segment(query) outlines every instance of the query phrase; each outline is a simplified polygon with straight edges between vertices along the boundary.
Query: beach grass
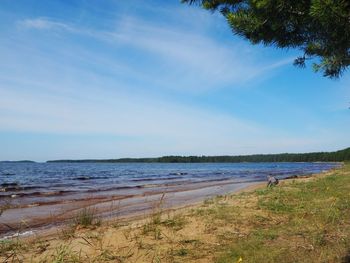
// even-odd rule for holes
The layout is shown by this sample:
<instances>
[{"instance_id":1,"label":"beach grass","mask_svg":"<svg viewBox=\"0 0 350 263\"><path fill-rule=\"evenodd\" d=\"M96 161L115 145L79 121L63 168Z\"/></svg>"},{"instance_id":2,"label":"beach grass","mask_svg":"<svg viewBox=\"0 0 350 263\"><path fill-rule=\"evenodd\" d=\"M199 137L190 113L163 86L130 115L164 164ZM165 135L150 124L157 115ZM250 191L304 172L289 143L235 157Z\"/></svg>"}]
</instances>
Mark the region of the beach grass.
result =
<instances>
[{"instance_id":1,"label":"beach grass","mask_svg":"<svg viewBox=\"0 0 350 263\"><path fill-rule=\"evenodd\" d=\"M244 237L232 237L225 245L216 262L235 262L232 260L241 258L246 262L346 262L348 253L350 238L350 165L346 164L341 171L334 172L327 176L309 181L300 181L296 180L279 187L262 189L254 192L257 198L255 216L245 216L245 223L249 229Z\"/></svg>"},{"instance_id":2,"label":"beach grass","mask_svg":"<svg viewBox=\"0 0 350 263\"><path fill-rule=\"evenodd\" d=\"M96 211L92 208L83 208L82 210L78 211L73 219L73 223L75 226L84 227L95 226L99 226L101 223L101 221L98 217L97 219Z\"/></svg>"},{"instance_id":3,"label":"beach grass","mask_svg":"<svg viewBox=\"0 0 350 263\"><path fill-rule=\"evenodd\" d=\"M24 240L14 244L9 241L0 244L1 259L13 254L19 256L14 262L204 262L229 263L252 262L350 262L350 163L345 163L344 167L315 176L282 181L278 186L269 188L264 185L239 193L215 197L191 208L173 211L165 211L161 208L163 196L151 215L143 220L121 223L118 218L118 228L111 222L96 226L96 219L90 210L78 215L75 223L85 228L73 228L74 234L50 236L49 238L38 238L28 243ZM89 228L92 224L96 227Z\"/></svg>"},{"instance_id":4,"label":"beach grass","mask_svg":"<svg viewBox=\"0 0 350 263\"><path fill-rule=\"evenodd\" d=\"M24 260L24 258L23 253L27 251L27 247L26 244L17 238L16 238L12 240L4 240L0 241L0 253L3 257L3 261L1 262L20 262Z\"/></svg>"}]
</instances>

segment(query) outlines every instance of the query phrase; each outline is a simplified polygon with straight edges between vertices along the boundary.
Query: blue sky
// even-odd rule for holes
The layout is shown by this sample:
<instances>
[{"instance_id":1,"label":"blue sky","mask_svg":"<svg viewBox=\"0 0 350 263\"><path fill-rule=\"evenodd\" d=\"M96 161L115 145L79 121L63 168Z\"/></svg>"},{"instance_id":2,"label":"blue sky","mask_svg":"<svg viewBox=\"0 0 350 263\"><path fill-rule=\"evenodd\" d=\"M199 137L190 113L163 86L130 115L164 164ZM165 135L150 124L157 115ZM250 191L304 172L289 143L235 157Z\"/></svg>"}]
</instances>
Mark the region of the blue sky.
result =
<instances>
[{"instance_id":1,"label":"blue sky","mask_svg":"<svg viewBox=\"0 0 350 263\"><path fill-rule=\"evenodd\" d=\"M107 158L173 155L209 155L322 151L349 147L350 113L350 93L348 73L338 80L329 80L313 72L311 68L299 69L292 65L293 59L300 53L296 50L286 51L269 47L253 46L232 34L224 19L218 14L181 4L179 0L159 1L73 1L1 0L0 16L0 160L30 159L39 161L64 158Z\"/></svg>"}]
</instances>

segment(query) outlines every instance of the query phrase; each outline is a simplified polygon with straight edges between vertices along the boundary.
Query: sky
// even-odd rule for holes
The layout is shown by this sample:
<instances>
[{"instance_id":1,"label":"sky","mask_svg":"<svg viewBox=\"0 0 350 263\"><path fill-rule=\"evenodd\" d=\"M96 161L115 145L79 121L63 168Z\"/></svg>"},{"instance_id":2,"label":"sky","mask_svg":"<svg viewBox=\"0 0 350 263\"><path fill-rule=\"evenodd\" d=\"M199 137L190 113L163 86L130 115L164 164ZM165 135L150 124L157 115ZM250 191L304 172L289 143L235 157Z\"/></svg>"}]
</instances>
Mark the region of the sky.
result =
<instances>
[{"instance_id":1,"label":"sky","mask_svg":"<svg viewBox=\"0 0 350 263\"><path fill-rule=\"evenodd\" d=\"M302 53L297 50L285 50L251 44L232 33L224 18L218 13L209 12L198 7L181 4L179 0L132 0L128 1L108 0L104 1L64 0L39 1L35 0L1 0L0 21L0 160L35 160L140 157L150 157L168 155L230 155L264 153L328 151L350 147L350 74L346 73L338 80L325 79L321 73L314 73L310 65L305 69L295 68L292 60Z\"/></svg>"}]
</instances>

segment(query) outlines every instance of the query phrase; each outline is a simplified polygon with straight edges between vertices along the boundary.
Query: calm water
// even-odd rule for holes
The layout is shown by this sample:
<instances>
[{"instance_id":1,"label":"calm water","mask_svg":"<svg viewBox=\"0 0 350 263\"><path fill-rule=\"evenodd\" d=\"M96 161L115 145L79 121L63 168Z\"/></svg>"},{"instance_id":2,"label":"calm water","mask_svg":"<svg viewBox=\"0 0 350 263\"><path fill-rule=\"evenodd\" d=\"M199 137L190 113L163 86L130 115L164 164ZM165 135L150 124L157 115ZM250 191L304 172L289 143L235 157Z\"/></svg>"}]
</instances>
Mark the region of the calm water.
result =
<instances>
[{"instance_id":1,"label":"calm water","mask_svg":"<svg viewBox=\"0 0 350 263\"><path fill-rule=\"evenodd\" d=\"M230 180L239 183L245 182L264 181L267 175L271 174L281 178L297 175L304 175L321 172L339 165L334 163L212 163L174 164L120 163L116 164L92 163L0 163L0 198L13 198L26 197L26 202L50 201L58 196L73 195L77 197L82 194L91 193L100 193L119 190L121 194L145 188L149 190L153 188L160 188L204 182L210 182Z\"/></svg>"}]
</instances>

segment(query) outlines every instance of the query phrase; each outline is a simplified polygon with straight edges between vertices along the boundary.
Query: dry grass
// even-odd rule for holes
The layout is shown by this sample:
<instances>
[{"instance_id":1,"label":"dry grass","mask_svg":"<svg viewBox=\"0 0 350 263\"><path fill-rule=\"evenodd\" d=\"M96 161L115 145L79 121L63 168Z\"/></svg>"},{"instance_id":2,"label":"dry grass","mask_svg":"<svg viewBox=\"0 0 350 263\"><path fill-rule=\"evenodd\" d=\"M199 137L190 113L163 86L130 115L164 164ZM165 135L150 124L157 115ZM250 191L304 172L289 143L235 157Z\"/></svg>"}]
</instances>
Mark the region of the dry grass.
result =
<instances>
[{"instance_id":1,"label":"dry grass","mask_svg":"<svg viewBox=\"0 0 350 263\"><path fill-rule=\"evenodd\" d=\"M25 259L24 253L28 252L27 251L27 247L26 244L16 237L15 239L11 240L4 240L0 241L0 254L2 257L2 262L23 262Z\"/></svg>"}]
</instances>

